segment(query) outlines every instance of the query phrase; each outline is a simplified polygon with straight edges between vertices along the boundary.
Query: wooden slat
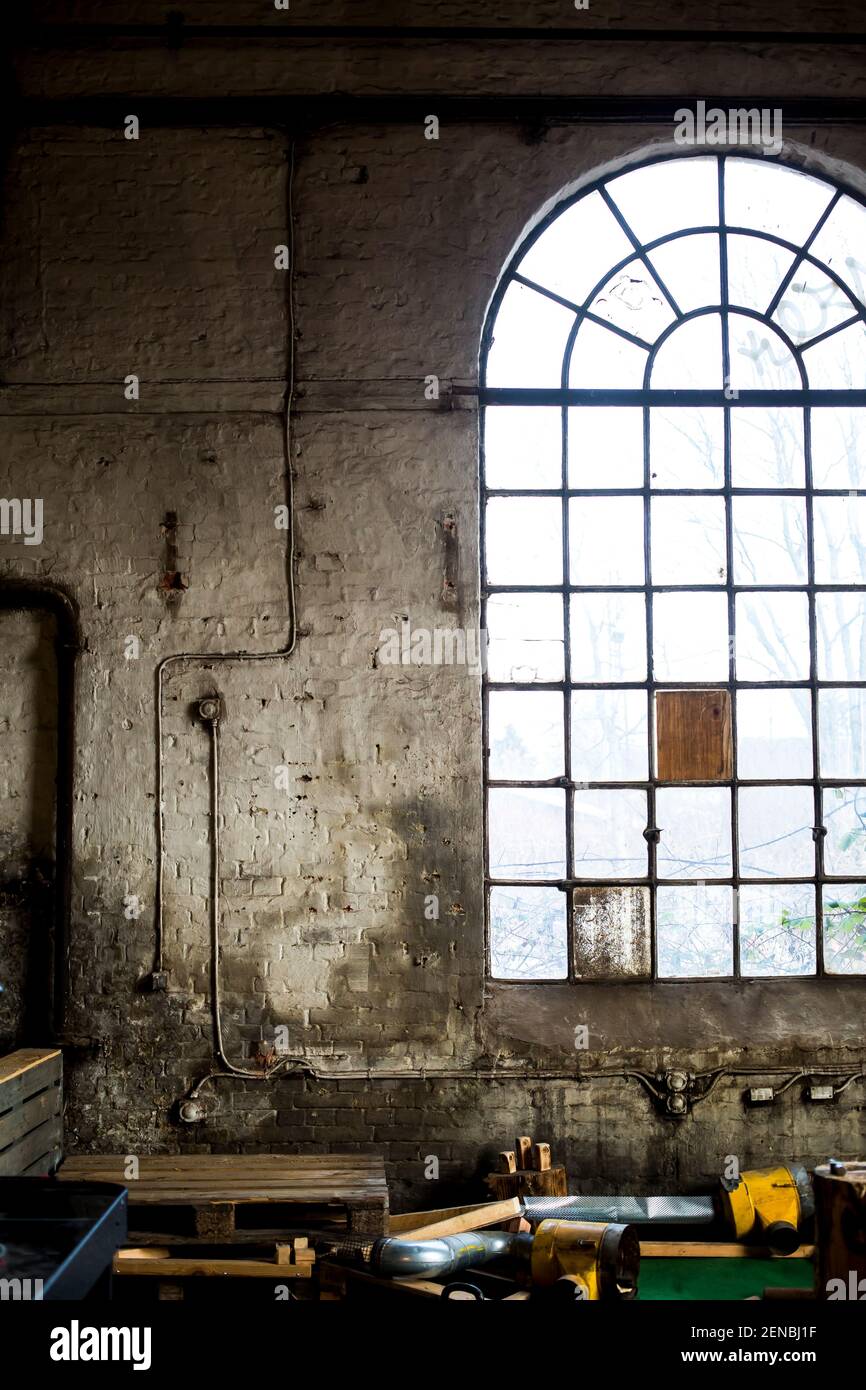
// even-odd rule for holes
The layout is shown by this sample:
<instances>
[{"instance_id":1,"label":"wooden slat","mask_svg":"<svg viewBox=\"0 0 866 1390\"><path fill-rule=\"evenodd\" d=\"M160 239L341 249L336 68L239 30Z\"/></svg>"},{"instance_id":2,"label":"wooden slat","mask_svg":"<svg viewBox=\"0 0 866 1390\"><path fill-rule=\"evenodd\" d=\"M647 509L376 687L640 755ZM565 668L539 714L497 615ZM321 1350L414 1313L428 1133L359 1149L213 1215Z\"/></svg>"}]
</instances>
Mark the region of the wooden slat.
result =
<instances>
[{"instance_id":1,"label":"wooden slat","mask_svg":"<svg viewBox=\"0 0 866 1390\"><path fill-rule=\"evenodd\" d=\"M45 1122L0 1153L0 1176L14 1176L24 1174L43 1157L57 1150L59 1117L53 1117Z\"/></svg>"},{"instance_id":2,"label":"wooden slat","mask_svg":"<svg viewBox=\"0 0 866 1390\"><path fill-rule=\"evenodd\" d=\"M51 1086L46 1090L39 1092L0 1116L0 1152L51 1117L58 1116L57 1135L58 1145L61 1137L59 1119L61 1108L61 1096L58 1086Z\"/></svg>"},{"instance_id":3,"label":"wooden slat","mask_svg":"<svg viewBox=\"0 0 866 1390\"><path fill-rule=\"evenodd\" d=\"M26 1100L31 1096L49 1087L59 1085L62 1078L62 1056L59 1050L23 1049L0 1058L0 1115Z\"/></svg>"},{"instance_id":4,"label":"wooden slat","mask_svg":"<svg viewBox=\"0 0 866 1390\"><path fill-rule=\"evenodd\" d=\"M430 1238L480 1229L512 1219L520 1214L521 1206L518 1197L499 1202L478 1204L422 1213L413 1213L390 1217L389 1233L404 1238L415 1236Z\"/></svg>"},{"instance_id":5,"label":"wooden slat","mask_svg":"<svg viewBox=\"0 0 866 1390\"><path fill-rule=\"evenodd\" d=\"M739 1243L709 1242L640 1241L641 1258L756 1258L761 1259L776 1258L791 1259L812 1257L816 1248L812 1245L802 1245L790 1255L781 1256L762 1246L752 1246Z\"/></svg>"},{"instance_id":6,"label":"wooden slat","mask_svg":"<svg viewBox=\"0 0 866 1390\"><path fill-rule=\"evenodd\" d=\"M263 1261L216 1258L198 1258L174 1257L153 1259L143 1258L124 1260L122 1251L114 1258L114 1272L118 1275L132 1275L138 1277L154 1277L171 1280L192 1276L209 1277L268 1278L277 1281L289 1278L311 1278L312 1264L308 1262L291 1265L278 1264L274 1261Z\"/></svg>"},{"instance_id":7,"label":"wooden slat","mask_svg":"<svg viewBox=\"0 0 866 1390\"><path fill-rule=\"evenodd\" d=\"M656 693L655 708L658 779L664 782L685 782L698 781L717 782L729 780L733 776L730 692L720 690L700 690L660 691Z\"/></svg>"}]
</instances>

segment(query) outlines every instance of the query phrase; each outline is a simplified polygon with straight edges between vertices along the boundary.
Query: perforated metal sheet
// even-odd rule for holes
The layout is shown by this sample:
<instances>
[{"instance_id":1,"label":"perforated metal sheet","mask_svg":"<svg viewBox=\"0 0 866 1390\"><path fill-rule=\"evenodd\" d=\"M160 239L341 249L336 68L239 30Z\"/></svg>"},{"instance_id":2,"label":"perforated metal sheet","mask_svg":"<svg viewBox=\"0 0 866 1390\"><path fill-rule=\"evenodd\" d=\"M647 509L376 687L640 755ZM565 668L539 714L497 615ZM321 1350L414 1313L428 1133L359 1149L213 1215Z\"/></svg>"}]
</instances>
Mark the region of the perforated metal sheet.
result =
<instances>
[{"instance_id":1,"label":"perforated metal sheet","mask_svg":"<svg viewBox=\"0 0 866 1390\"><path fill-rule=\"evenodd\" d=\"M707 1196L684 1196L666 1195L642 1197L619 1195L595 1196L529 1197L524 1199L526 1218L532 1223L554 1218L569 1220L608 1221L646 1225L686 1225L709 1224L714 1220L713 1199Z\"/></svg>"}]
</instances>

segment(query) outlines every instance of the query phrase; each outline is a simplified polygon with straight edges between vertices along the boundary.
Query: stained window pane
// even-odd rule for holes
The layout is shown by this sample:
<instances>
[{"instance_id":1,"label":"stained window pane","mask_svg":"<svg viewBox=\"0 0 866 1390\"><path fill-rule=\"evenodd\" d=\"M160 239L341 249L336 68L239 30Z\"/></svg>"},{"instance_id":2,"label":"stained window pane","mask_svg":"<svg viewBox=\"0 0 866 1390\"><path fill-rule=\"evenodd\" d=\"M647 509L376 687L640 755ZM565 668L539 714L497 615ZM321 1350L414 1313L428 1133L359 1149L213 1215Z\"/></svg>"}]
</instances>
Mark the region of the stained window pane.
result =
<instances>
[{"instance_id":1,"label":"stained window pane","mask_svg":"<svg viewBox=\"0 0 866 1390\"><path fill-rule=\"evenodd\" d=\"M611 277L590 304L591 312L647 343L651 344L674 319L674 313L666 297L644 262L635 258Z\"/></svg>"},{"instance_id":2,"label":"stained window pane","mask_svg":"<svg viewBox=\"0 0 866 1390\"><path fill-rule=\"evenodd\" d=\"M814 520L815 577L816 583L851 584L863 584L866 580L866 498L852 497L817 497L813 502Z\"/></svg>"},{"instance_id":3,"label":"stained window pane","mask_svg":"<svg viewBox=\"0 0 866 1390\"><path fill-rule=\"evenodd\" d=\"M594 191L563 210L537 238L519 264L519 273L580 306L614 264L630 255L633 248L599 193Z\"/></svg>"},{"instance_id":4,"label":"stained window pane","mask_svg":"<svg viewBox=\"0 0 866 1390\"><path fill-rule=\"evenodd\" d=\"M866 777L866 690L854 688L822 689L818 697L819 723L819 753L822 776L831 778Z\"/></svg>"},{"instance_id":5,"label":"stained window pane","mask_svg":"<svg viewBox=\"0 0 866 1390\"><path fill-rule=\"evenodd\" d=\"M493 887L490 893L490 939L491 973L494 978L526 980L537 979L565 979L568 975L566 909L566 895L553 887Z\"/></svg>"},{"instance_id":6,"label":"stained window pane","mask_svg":"<svg viewBox=\"0 0 866 1390\"><path fill-rule=\"evenodd\" d=\"M723 498L688 497L653 498L651 512L652 584L724 584L727 570L725 518L725 503Z\"/></svg>"},{"instance_id":7,"label":"stained window pane","mask_svg":"<svg viewBox=\"0 0 866 1390\"><path fill-rule=\"evenodd\" d=\"M644 243L686 226L712 225L718 222L718 166L715 157L698 157L655 163L623 174L609 181L606 188L637 237Z\"/></svg>"},{"instance_id":8,"label":"stained window pane","mask_svg":"<svg viewBox=\"0 0 866 1390\"><path fill-rule=\"evenodd\" d=\"M813 408L811 415L813 485L819 488L866 488L866 409L833 408Z\"/></svg>"},{"instance_id":9,"label":"stained window pane","mask_svg":"<svg viewBox=\"0 0 866 1390\"><path fill-rule=\"evenodd\" d=\"M650 413L650 442L651 484L653 488L721 488L724 481L724 456L723 449L724 411L714 407L681 408L653 408Z\"/></svg>"},{"instance_id":10,"label":"stained window pane","mask_svg":"<svg viewBox=\"0 0 866 1390\"><path fill-rule=\"evenodd\" d=\"M738 776L743 779L783 779L813 776L811 712L811 694L808 690L774 689L770 690L742 690L737 693L737 742Z\"/></svg>"},{"instance_id":11,"label":"stained window pane","mask_svg":"<svg viewBox=\"0 0 866 1390\"><path fill-rule=\"evenodd\" d=\"M573 488L593 488L642 487L644 471L643 446L643 410L638 407L592 407L570 409L568 413L568 440L569 486Z\"/></svg>"},{"instance_id":12,"label":"stained window pane","mask_svg":"<svg viewBox=\"0 0 866 1390\"><path fill-rule=\"evenodd\" d=\"M589 321L584 321L576 336L569 373L569 385L576 388L598 388L611 387L641 389L648 355L646 349L638 346L607 328L601 327Z\"/></svg>"},{"instance_id":13,"label":"stained window pane","mask_svg":"<svg viewBox=\"0 0 866 1390\"><path fill-rule=\"evenodd\" d=\"M653 599L653 666L656 679L663 681L712 681L725 679L728 674L728 627L727 600L725 594L691 593L658 593Z\"/></svg>"},{"instance_id":14,"label":"stained window pane","mask_svg":"<svg viewBox=\"0 0 866 1390\"><path fill-rule=\"evenodd\" d=\"M544 788L491 788L489 795L489 860L491 877L505 879L559 879L565 876L565 792Z\"/></svg>"},{"instance_id":15,"label":"stained window pane","mask_svg":"<svg viewBox=\"0 0 866 1390\"><path fill-rule=\"evenodd\" d=\"M859 882L828 885L823 889L824 962L826 971L831 974L866 974L866 884Z\"/></svg>"},{"instance_id":16,"label":"stained window pane","mask_svg":"<svg viewBox=\"0 0 866 1390\"><path fill-rule=\"evenodd\" d=\"M810 787L740 788L738 805L740 873L743 878L806 877L814 872L815 855L812 830L815 818L813 793Z\"/></svg>"},{"instance_id":17,"label":"stained window pane","mask_svg":"<svg viewBox=\"0 0 866 1390\"><path fill-rule=\"evenodd\" d=\"M582 497L571 499L569 525L570 583L580 585L642 585L645 577L644 552L644 504L641 498Z\"/></svg>"},{"instance_id":18,"label":"stained window pane","mask_svg":"<svg viewBox=\"0 0 866 1390\"><path fill-rule=\"evenodd\" d=\"M562 680L564 675L563 602L559 594L535 593L502 593L489 596L486 611L488 676L493 682L510 681L521 683L533 681L549 682Z\"/></svg>"},{"instance_id":19,"label":"stained window pane","mask_svg":"<svg viewBox=\"0 0 866 1390\"><path fill-rule=\"evenodd\" d=\"M825 183L793 169L763 160L728 157L725 161L725 205L726 221L729 226L741 226L772 233L796 244L807 240L835 191Z\"/></svg>"},{"instance_id":20,"label":"stained window pane","mask_svg":"<svg viewBox=\"0 0 866 1390\"><path fill-rule=\"evenodd\" d=\"M755 593L738 594L736 601L736 677L741 680L792 680L808 678L810 667L808 628L808 602L805 593Z\"/></svg>"},{"instance_id":21,"label":"stained window pane","mask_svg":"<svg viewBox=\"0 0 866 1390\"><path fill-rule=\"evenodd\" d=\"M643 834L647 824L647 805L645 792L628 790L592 790L580 788L574 792L574 851L575 877L608 879L645 877L647 873L647 844Z\"/></svg>"},{"instance_id":22,"label":"stained window pane","mask_svg":"<svg viewBox=\"0 0 866 1390\"><path fill-rule=\"evenodd\" d=\"M488 582L494 584L529 585L556 584L562 583L562 507L558 498L492 498L486 504L486 562Z\"/></svg>"},{"instance_id":23,"label":"stained window pane","mask_svg":"<svg viewBox=\"0 0 866 1390\"><path fill-rule=\"evenodd\" d=\"M793 253L773 242L754 236L732 234L727 237L728 296L730 304L764 313L769 306L781 282L794 260Z\"/></svg>"},{"instance_id":24,"label":"stained window pane","mask_svg":"<svg viewBox=\"0 0 866 1390\"><path fill-rule=\"evenodd\" d=\"M489 774L493 780L543 780L564 775L563 696L558 692L513 692L491 691L489 695L489 733L490 751Z\"/></svg>"},{"instance_id":25,"label":"stained window pane","mask_svg":"<svg viewBox=\"0 0 866 1390\"><path fill-rule=\"evenodd\" d=\"M798 390L804 385L796 359L782 337L765 322L732 312L729 316L730 379L732 388L736 390Z\"/></svg>"},{"instance_id":26,"label":"stained window pane","mask_svg":"<svg viewBox=\"0 0 866 1390\"><path fill-rule=\"evenodd\" d=\"M687 320L672 333L659 347L653 364L650 383L653 389L722 389L723 383L721 344L721 320L715 315L707 315Z\"/></svg>"},{"instance_id":27,"label":"stained window pane","mask_svg":"<svg viewBox=\"0 0 866 1390\"><path fill-rule=\"evenodd\" d=\"M610 887L599 888L577 888L574 892L574 938L575 974L578 979L616 979L649 977L651 967L649 889L641 887Z\"/></svg>"},{"instance_id":28,"label":"stained window pane","mask_svg":"<svg viewBox=\"0 0 866 1390\"><path fill-rule=\"evenodd\" d=\"M826 833L824 840L824 863L826 874L833 876L862 874L866 869L866 787L835 787L823 789L823 820Z\"/></svg>"},{"instance_id":29,"label":"stained window pane","mask_svg":"<svg viewBox=\"0 0 866 1390\"><path fill-rule=\"evenodd\" d=\"M732 889L726 886L661 886L657 891L657 952L659 978L705 978L731 975L733 971L733 930Z\"/></svg>"},{"instance_id":30,"label":"stained window pane","mask_svg":"<svg viewBox=\"0 0 866 1390\"><path fill-rule=\"evenodd\" d=\"M711 233L682 236L653 249L648 258L683 313L720 303L720 277L719 236Z\"/></svg>"},{"instance_id":31,"label":"stained window pane","mask_svg":"<svg viewBox=\"0 0 866 1390\"><path fill-rule=\"evenodd\" d=\"M866 304L866 281L864 281L863 248L866 243L866 208L854 199L844 196L839 201L827 219L810 248L810 254L833 270L848 286L861 303Z\"/></svg>"},{"instance_id":32,"label":"stained window pane","mask_svg":"<svg viewBox=\"0 0 866 1390\"><path fill-rule=\"evenodd\" d=\"M803 488L805 479L803 424L803 410L795 408L764 408L751 407L731 410L731 461L733 486L743 488Z\"/></svg>"},{"instance_id":33,"label":"stained window pane","mask_svg":"<svg viewBox=\"0 0 866 1390\"><path fill-rule=\"evenodd\" d=\"M861 592L837 592L816 595L817 659L819 678L837 680L861 680L864 675L864 661L863 654L866 649L866 596Z\"/></svg>"},{"instance_id":34,"label":"stained window pane","mask_svg":"<svg viewBox=\"0 0 866 1390\"><path fill-rule=\"evenodd\" d=\"M641 594L582 594L571 596L571 657L572 679L577 682L625 682L645 680L647 673L645 597Z\"/></svg>"},{"instance_id":35,"label":"stained window pane","mask_svg":"<svg viewBox=\"0 0 866 1390\"><path fill-rule=\"evenodd\" d=\"M736 498L732 500L734 580L737 585L777 584L782 585L805 583L808 577L806 511L805 500L774 495Z\"/></svg>"},{"instance_id":36,"label":"stained window pane","mask_svg":"<svg viewBox=\"0 0 866 1390\"><path fill-rule=\"evenodd\" d=\"M625 781L646 779L648 755L647 728L648 704L646 691L624 690L620 691L575 691L572 695L571 745L572 749L572 779L579 781Z\"/></svg>"},{"instance_id":37,"label":"stained window pane","mask_svg":"<svg viewBox=\"0 0 866 1390\"><path fill-rule=\"evenodd\" d=\"M511 283L505 293L496 318L493 341L486 361L486 383L491 386L506 387L560 387L565 348L575 315L553 300L519 283Z\"/></svg>"},{"instance_id":38,"label":"stained window pane","mask_svg":"<svg viewBox=\"0 0 866 1390\"><path fill-rule=\"evenodd\" d=\"M726 788L659 788L656 798L656 820L660 835L657 852L658 873L660 878L710 879L730 876L732 871L731 848L731 811L730 790Z\"/></svg>"},{"instance_id":39,"label":"stained window pane","mask_svg":"<svg viewBox=\"0 0 866 1390\"><path fill-rule=\"evenodd\" d=\"M562 413L557 407L518 407L496 406L485 409L484 463L486 486L492 489L515 489L560 488L562 479Z\"/></svg>"},{"instance_id":40,"label":"stained window pane","mask_svg":"<svg viewBox=\"0 0 866 1390\"><path fill-rule=\"evenodd\" d=\"M815 916L815 890L812 885L794 884L743 885L739 891L741 973L745 976L793 976L814 974L816 969Z\"/></svg>"}]
</instances>

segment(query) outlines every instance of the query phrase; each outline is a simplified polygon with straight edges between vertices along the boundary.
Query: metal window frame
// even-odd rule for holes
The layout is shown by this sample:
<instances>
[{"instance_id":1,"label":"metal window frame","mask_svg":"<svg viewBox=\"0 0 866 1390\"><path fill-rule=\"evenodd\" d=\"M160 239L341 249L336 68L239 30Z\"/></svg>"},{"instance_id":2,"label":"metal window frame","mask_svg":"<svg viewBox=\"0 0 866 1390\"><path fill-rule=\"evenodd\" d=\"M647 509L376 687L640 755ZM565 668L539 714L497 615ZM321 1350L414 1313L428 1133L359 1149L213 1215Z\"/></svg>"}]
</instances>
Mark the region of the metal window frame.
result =
<instances>
[{"instance_id":1,"label":"metal window frame","mask_svg":"<svg viewBox=\"0 0 866 1390\"><path fill-rule=\"evenodd\" d=\"M499 983L562 984L566 979L509 979L491 974L490 894L496 887L553 887L565 892L568 983L711 984L745 980L831 978L840 980L866 978L853 972L827 975L824 959L823 889L855 880L856 876L827 876L824 865L823 794L826 788L866 786L866 778L823 778L820 772L818 691L836 688L866 688L866 681L818 678L816 596L824 592L866 593L866 584L822 584L815 582L813 500L823 496L866 496L866 490L814 488L812 481L811 414L815 407L866 406L866 390L811 389L801 355L819 342L858 323L866 326L866 307L855 302L845 281L810 253L816 237L843 195L866 206L866 199L837 180L807 171L835 191L803 244L726 222L724 173L727 157L766 159L745 150L712 155L703 150L678 155L660 154L606 174L555 205L514 251L489 306L481 346L479 404L481 627L486 630L487 601L497 593L549 593L562 595L564 680L552 682L497 682L484 673L482 690L485 937L485 974ZM730 383L730 315L743 313L781 337L799 370L801 387L793 390L740 390L734 400L725 390L653 390L649 378L659 347L684 321L715 313L721 321L723 380ZM727 689L730 694L734 776L723 782L661 783L655 775L653 701L658 689ZM630 253L608 269L579 306L530 281L516 269L536 240L570 206L598 190L632 245ZM487 362L501 300L512 283L523 283L576 314L564 351L559 388L511 388L487 386ZM606 190L607 182L635 169L693 157L717 159L719 224L695 225L642 244ZM561 787L565 794L565 877L521 879L491 876L489 849L489 791L509 787ZM571 691L643 691L647 698L647 779L638 781L585 782L572 780ZM657 888L693 884L733 889L732 974L676 977L658 975L656 916ZM713 879L659 879L655 832L657 791L677 786L729 788L731 807L731 874ZM740 875L738 833L738 790L751 787L799 786L813 789L815 865L812 875L756 878ZM739 886L812 884L815 892L815 971L807 975L744 975L741 968ZM729 648L727 678L704 682L656 680L652 671L653 595L682 591L723 593L727 600ZM586 682L572 680L570 606L573 593L636 593L645 597L647 674L644 680ZM750 779L738 777L737 690L805 689L811 694L812 778ZM650 975L578 977L575 973L574 891L637 886L649 890ZM507 780L490 778L489 694L496 691L562 691L565 775L545 780ZM569 582L569 512L573 497L641 497L644 516L644 581L638 585L579 585ZM548 497L562 502L562 582L558 584L491 584L486 568L486 511L489 498ZM651 499L695 495L725 499L726 577L724 583L664 585L651 583ZM574 872L574 793L577 788L644 791L647 799L647 876L639 878L580 878ZM734 584L732 499L756 494L803 498L806 523L806 581L802 584ZM561 412L561 479L559 488L531 489L487 488L485 472L485 407L493 405L557 406ZM749 681L736 677L736 599L742 593L804 593L808 608L809 676L795 680ZM568 408L578 406L639 406L643 412L643 486L625 489L577 488L568 483ZM724 479L721 488L652 488L650 452L650 412L655 406L716 406L723 411ZM804 478L801 488L745 488L732 485L731 410L791 406L803 410ZM589 306L611 278L636 258L643 261L675 312L674 322L650 344L590 313ZM700 232L719 235L721 303L682 313L646 255L657 247ZM576 388L568 386L572 354L579 329L587 319L623 336L648 352L641 389ZM772 317L796 272L807 262L835 283L852 305L852 315L797 346ZM753 236L790 250L795 257L763 314L728 301L727 240L730 234Z\"/></svg>"}]
</instances>

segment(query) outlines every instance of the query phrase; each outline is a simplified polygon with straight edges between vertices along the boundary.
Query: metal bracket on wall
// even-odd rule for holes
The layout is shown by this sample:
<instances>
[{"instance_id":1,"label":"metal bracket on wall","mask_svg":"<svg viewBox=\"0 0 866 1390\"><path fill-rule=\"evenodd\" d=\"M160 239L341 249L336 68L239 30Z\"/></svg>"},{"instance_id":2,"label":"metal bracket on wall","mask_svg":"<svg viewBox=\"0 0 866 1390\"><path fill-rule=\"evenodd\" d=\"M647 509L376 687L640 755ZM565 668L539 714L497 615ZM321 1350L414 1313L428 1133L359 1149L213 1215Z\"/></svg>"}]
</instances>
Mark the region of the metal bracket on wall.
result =
<instances>
[{"instance_id":1,"label":"metal bracket on wall","mask_svg":"<svg viewBox=\"0 0 866 1390\"><path fill-rule=\"evenodd\" d=\"M638 1072L627 1073L642 1083L652 1100L656 1111L666 1118L681 1119L689 1115L696 1104L707 1098L724 1072L720 1069L709 1073L695 1073L681 1069L658 1070L654 1075Z\"/></svg>"}]
</instances>

